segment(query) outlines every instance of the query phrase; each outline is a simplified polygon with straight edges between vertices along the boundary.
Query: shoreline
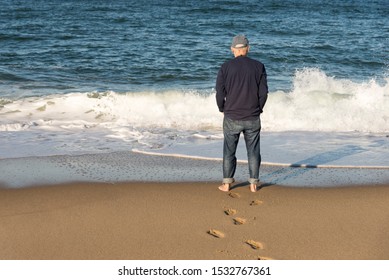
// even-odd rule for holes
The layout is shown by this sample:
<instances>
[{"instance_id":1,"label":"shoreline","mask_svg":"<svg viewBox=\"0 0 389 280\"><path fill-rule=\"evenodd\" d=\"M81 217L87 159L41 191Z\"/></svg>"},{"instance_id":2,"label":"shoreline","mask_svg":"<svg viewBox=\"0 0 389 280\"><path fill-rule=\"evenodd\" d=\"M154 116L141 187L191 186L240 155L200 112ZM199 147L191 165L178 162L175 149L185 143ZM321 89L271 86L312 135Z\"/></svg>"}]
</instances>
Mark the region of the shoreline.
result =
<instances>
[{"instance_id":1,"label":"shoreline","mask_svg":"<svg viewBox=\"0 0 389 280\"><path fill-rule=\"evenodd\" d=\"M144 154L128 151L123 152L75 155L68 155L4 159L0 159L0 186L11 188L18 188L42 185L63 184L73 182L118 183L125 182L216 182L221 181L222 171L222 165L220 160L209 160L200 158L194 159L192 158ZM318 166L305 166L301 164L295 164L291 166L273 165L262 164L260 171L260 181L266 185L298 186L303 187L333 187L345 185L374 185L389 184L389 169L381 168L347 168L341 167L325 168ZM245 182L248 177L247 163L238 161L235 179L238 182Z\"/></svg>"},{"instance_id":2,"label":"shoreline","mask_svg":"<svg viewBox=\"0 0 389 280\"><path fill-rule=\"evenodd\" d=\"M251 193L247 185L238 183L228 194L217 190L218 182L192 182L156 183L130 182L111 184L83 182L17 189L0 189L0 259L94 259L120 259L137 260L182 259L189 260L212 259L245 259L249 260L266 259L291 260L368 260L389 259L389 244L386 234L389 230L389 185L375 186L357 186L326 188L289 187L273 185L261 188L257 193ZM210 229L221 232L224 237L218 238L209 234ZM258 242L260 248L255 249L246 242L251 240ZM234 210L227 216L226 210Z\"/></svg>"}]
</instances>

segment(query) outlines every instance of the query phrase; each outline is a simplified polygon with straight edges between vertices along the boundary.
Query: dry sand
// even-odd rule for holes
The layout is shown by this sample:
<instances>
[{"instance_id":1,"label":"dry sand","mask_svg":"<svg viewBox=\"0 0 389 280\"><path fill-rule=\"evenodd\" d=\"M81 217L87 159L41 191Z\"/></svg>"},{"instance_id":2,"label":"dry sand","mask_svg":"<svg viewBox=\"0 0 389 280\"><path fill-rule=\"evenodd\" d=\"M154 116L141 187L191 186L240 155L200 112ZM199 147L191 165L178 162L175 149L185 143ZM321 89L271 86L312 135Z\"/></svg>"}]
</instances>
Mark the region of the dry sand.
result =
<instances>
[{"instance_id":1,"label":"dry sand","mask_svg":"<svg viewBox=\"0 0 389 280\"><path fill-rule=\"evenodd\" d=\"M117 184L77 183L16 189L0 189L0 259L144 259L148 260L163 259L182 259L186 260L209 259L319 259L323 260L356 259L389 259L389 185L380 186L313 188L270 186L261 189L256 193L250 193L248 185L240 184L229 193L219 191L216 183L146 183L129 182Z\"/></svg>"}]
</instances>

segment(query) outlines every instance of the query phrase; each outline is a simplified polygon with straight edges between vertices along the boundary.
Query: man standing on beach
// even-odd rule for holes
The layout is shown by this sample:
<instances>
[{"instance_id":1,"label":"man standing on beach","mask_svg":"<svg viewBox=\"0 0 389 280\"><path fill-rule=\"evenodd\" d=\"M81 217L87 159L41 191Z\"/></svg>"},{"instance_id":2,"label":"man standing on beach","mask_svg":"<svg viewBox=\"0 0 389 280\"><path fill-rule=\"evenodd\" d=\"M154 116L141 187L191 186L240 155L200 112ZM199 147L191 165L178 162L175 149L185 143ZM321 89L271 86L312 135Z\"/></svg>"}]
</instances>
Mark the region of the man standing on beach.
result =
<instances>
[{"instance_id":1,"label":"man standing on beach","mask_svg":"<svg viewBox=\"0 0 389 280\"><path fill-rule=\"evenodd\" d=\"M220 112L224 113L223 126L224 137L223 158L223 184L218 188L222 191L228 192L234 180L237 160L235 155L240 135L242 131L243 133L246 145L248 159L250 191L256 192L259 184L259 170L261 161L260 148L260 134L261 126L260 115L266 102L268 93L267 78L265 67L262 63L247 56L250 49L248 39L243 35L238 35L233 38L231 48L234 58L224 63L221 67L218 73L216 83L216 101Z\"/></svg>"}]
</instances>

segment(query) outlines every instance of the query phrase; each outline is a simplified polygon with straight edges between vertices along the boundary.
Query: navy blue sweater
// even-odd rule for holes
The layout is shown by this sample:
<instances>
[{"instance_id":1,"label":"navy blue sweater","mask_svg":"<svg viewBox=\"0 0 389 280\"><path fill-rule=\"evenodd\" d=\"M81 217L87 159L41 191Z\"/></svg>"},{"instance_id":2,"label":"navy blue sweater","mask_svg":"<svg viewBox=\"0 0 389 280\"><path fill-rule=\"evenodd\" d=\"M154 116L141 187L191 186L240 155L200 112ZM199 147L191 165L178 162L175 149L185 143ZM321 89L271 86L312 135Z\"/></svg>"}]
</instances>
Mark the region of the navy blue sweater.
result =
<instances>
[{"instance_id":1,"label":"navy blue sweater","mask_svg":"<svg viewBox=\"0 0 389 280\"><path fill-rule=\"evenodd\" d=\"M266 70L262 63L246 56L240 56L224 63L221 67L218 73L216 83L216 100L220 112L224 112L225 116L233 120L253 120L259 117L262 112L267 99L268 91Z\"/></svg>"}]
</instances>

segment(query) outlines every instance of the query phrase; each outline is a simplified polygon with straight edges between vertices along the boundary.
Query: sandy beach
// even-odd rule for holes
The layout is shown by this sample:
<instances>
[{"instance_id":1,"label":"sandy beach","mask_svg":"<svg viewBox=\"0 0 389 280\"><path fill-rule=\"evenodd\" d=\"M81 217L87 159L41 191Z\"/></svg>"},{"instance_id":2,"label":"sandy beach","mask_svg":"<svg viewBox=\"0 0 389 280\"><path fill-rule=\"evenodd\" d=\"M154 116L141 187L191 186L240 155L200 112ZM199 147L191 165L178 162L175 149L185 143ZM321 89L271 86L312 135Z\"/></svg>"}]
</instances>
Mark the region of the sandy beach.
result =
<instances>
[{"instance_id":1,"label":"sandy beach","mask_svg":"<svg viewBox=\"0 0 389 280\"><path fill-rule=\"evenodd\" d=\"M104 259L144 259L148 260L171 259L197 260L202 259L245 259L308 260L313 259L328 260L353 259L366 260L389 259L389 185L380 185L321 188L305 188L270 185L262 188L256 193L251 193L247 185L239 183L228 193L219 192L217 182L144 183L140 182L108 183L83 183L76 183L13 189L0 188L0 259Z\"/></svg>"}]
</instances>

